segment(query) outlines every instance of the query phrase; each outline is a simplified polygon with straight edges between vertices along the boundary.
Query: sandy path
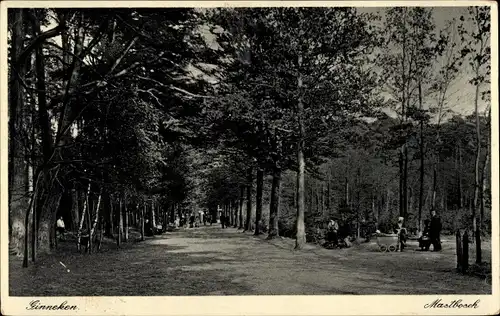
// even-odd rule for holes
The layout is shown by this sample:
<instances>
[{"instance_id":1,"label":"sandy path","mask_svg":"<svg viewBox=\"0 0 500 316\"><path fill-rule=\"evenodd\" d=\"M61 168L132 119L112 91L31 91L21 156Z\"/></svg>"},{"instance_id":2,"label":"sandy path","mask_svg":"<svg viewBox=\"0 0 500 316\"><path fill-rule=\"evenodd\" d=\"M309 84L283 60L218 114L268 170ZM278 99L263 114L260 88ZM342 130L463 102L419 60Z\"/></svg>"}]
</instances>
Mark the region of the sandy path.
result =
<instances>
[{"instance_id":1,"label":"sandy path","mask_svg":"<svg viewBox=\"0 0 500 316\"><path fill-rule=\"evenodd\" d=\"M270 242L238 231L232 228L222 230L218 225L170 233L130 245L121 250L111 249L91 256L59 253L25 269L20 268L20 259L10 258L10 295L19 296L47 295L52 296L79 296L102 295L110 296L141 295L163 296L176 295L241 295L374 294L490 294L490 287L485 281L478 278L458 275L453 270L455 266L453 244L444 244L445 251L440 253L418 252L411 249L402 253L378 253L374 244L367 244L355 248L340 250L329 250L309 245L301 252L293 251L293 240L281 239ZM69 274L58 262L63 261L70 269Z\"/></svg>"}]
</instances>

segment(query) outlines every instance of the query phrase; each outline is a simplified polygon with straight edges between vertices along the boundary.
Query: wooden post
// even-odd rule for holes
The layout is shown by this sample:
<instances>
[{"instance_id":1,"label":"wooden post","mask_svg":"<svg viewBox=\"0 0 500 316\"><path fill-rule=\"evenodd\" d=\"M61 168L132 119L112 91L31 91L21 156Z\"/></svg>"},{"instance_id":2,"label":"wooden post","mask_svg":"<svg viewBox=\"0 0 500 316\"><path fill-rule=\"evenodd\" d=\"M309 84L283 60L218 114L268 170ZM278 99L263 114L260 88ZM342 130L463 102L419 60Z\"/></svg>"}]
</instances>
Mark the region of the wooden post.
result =
<instances>
[{"instance_id":1,"label":"wooden post","mask_svg":"<svg viewBox=\"0 0 500 316\"><path fill-rule=\"evenodd\" d=\"M469 237L467 231L466 231L463 236L463 242L462 261L462 273L466 273L468 268L469 262L468 264L469 258Z\"/></svg>"},{"instance_id":2,"label":"wooden post","mask_svg":"<svg viewBox=\"0 0 500 316\"><path fill-rule=\"evenodd\" d=\"M462 272L462 240L460 232L461 231L457 229L456 234L456 246L457 264L457 270L458 272Z\"/></svg>"}]
</instances>

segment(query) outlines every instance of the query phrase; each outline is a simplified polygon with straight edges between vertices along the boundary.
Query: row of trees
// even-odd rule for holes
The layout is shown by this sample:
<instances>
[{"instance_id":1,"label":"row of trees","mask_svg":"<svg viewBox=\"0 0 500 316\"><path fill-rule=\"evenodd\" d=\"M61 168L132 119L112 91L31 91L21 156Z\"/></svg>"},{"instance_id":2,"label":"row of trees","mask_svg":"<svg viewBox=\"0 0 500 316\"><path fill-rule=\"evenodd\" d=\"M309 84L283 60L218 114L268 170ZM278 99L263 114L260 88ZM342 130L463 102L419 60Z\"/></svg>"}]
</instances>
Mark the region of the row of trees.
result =
<instances>
[{"instance_id":1,"label":"row of trees","mask_svg":"<svg viewBox=\"0 0 500 316\"><path fill-rule=\"evenodd\" d=\"M354 8L150 9L13 9L9 11L9 219L10 247L16 253L28 252L28 231L32 236L33 261L37 251L48 252L55 247L54 221L57 213L72 219L81 232L86 213L89 233L100 219L110 236L120 232L123 220L142 225L146 205L166 222L179 213L202 205L215 214L218 205L224 205L234 224L258 234L265 229L271 239L287 228L296 239L296 249L301 249L318 210L326 217L339 212L356 213L356 223L376 212L376 222L394 208L420 230L424 210L438 209L439 196L456 209L464 209L471 186L474 191L471 219L488 207L489 119L479 112L480 96L488 101L489 59L489 8L471 7L462 21L451 21L445 29L435 30L431 8L390 8L380 15L361 14ZM459 75L470 75L465 66L469 61L474 72L471 82L476 88L475 119L457 117L445 123L450 88ZM449 177L451 161L458 175L458 191ZM469 163L472 151L475 155L474 182L470 183ZM389 109L397 115L387 116L382 109ZM476 131L471 139L471 125ZM269 203L269 217L264 215Z\"/></svg>"},{"instance_id":2,"label":"row of trees","mask_svg":"<svg viewBox=\"0 0 500 316\"><path fill-rule=\"evenodd\" d=\"M186 162L188 155L183 137L189 140L194 137L183 131L184 121L179 121L178 117L188 118L198 113L200 104L191 100L196 96L188 90L202 91L204 87L196 80L185 80L187 65L203 55L204 43L195 32L196 13L189 9L149 10L103 9L9 9L9 78L9 230L11 251L18 254L25 252L25 264L28 251L28 231L33 235L31 246L34 261L38 252L50 252L55 246L55 221L57 213L78 223L78 229L82 229L86 212L91 215L89 228L94 227L102 212L111 232L117 226L113 216L113 205L144 205L146 201L168 199L169 206L180 208L191 185L185 175L190 172Z\"/></svg>"},{"instance_id":3,"label":"row of trees","mask_svg":"<svg viewBox=\"0 0 500 316\"><path fill-rule=\"evenodd\" d=\"M489 8L471 7L460 19L448 21L445 28L436 30L431 8L397 8L385 10L381 29L376 26L380 16L361 14L352 9L294 9L216 10L208 16L230 34L221 32L224 51L233 53L223 75L213 111L217 116L225 147L237 150L235 157L248 156L243 164L257 170L256 215L256 234L261 217L263 172L272 176L269 218L270 238L276 235L280 182L284 171L291 170L296 178L288 190L291 201L282 210L288 213L296 209L297 213L288 217L295 227L290 230L296 239L296 248L301 248L305 241L304 209L308 203L310 217L320 208L322 214L338 213L339 208L353 213L359 234L360 221L374 220L378 225L383 203L387 214L395 205L400 209L388 216L391 223L398 215L405 218L407 227L421 230L425 211L435 210L450 218L446 209L461 210L468 206L471 212L460 225L448 225L449 229L475 224L479 209L479 220L483 226L485 202L488 198L488 185L485 181L488 170L489 108L482 114L478 107L480 100L489 102ZM473 117L455 117L446 122L452 112L449 99L453 85L460 76L470 76L470 82L477 91L474 99L475 113ZM249 202L252 183L251 169L238 167L238 160L225 165L235 174L228 183L231 190L220 195L219 199L230 197L234 200L243 199L233 183L241 181L240 186L246 187ZM332 204L330 190L340 193L341 198ZM392 118L380 112L380 108L391 108ZM305 166L312 180L305 185ZM450 179L450 168L456 173ZM472 169L469 161L476 161ZM468 170L474 170L472 179Z\"/></svg>"}]
</instances>

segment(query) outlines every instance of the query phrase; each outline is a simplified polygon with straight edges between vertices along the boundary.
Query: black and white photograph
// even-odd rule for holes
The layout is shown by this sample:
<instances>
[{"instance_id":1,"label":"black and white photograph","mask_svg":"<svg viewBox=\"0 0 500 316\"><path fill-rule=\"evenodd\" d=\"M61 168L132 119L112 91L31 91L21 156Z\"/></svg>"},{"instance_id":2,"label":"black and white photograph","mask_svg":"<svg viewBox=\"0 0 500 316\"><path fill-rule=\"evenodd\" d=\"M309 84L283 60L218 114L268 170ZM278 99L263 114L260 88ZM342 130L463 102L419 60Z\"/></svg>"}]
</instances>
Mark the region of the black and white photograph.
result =
<instances>
[{"instance_id":1,"label":"black and white photograph","mask_svg":"<svg viewBox=\"0 0 500 316\"><path fill-rule=\"evenodd\" d=\"M309 314L454 314L492 314L499 311L498 296L498 28L496 3L483 1L419 3L410 1L358 3L272 2L106 2L50 1L27 2L7 1L2 4L1 150L2 154L2 315L62 314L127 314L144 307L138 314L199 315L205 313L249 315L286 314L308 313L308 305L299 300L321 296L323 306L310 307ZM224 310L213 301L196 302L201 298L227 301Z\"/></svg>"}]
</instances>

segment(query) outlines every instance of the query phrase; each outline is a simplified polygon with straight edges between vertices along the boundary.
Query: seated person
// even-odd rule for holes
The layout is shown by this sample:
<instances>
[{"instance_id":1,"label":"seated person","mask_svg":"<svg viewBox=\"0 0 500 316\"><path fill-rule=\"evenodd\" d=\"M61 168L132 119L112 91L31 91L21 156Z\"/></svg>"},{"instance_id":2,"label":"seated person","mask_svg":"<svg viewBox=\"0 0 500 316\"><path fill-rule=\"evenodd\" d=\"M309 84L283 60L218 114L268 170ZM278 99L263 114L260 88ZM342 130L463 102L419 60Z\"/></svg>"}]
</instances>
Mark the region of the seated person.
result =
<instances>
[{"instance_id":1,"label":"seated person","mask_svg":"<svg viewBox=\"0 0 500 316\"><path fill-rule=\"evenodd\" d=\"M62 216L60 216L56 223L57 227L56 230L58 234L59 232L59 237L61 240L64 239L65 227L64 221Z\"/></svg>"},{"instance_id":2,"label":"seated person","mask_svg":"<svg viewBox=\"0 0 500 316\"><path fill-rule=\"evenodd\" d=\"M428 219L427 218L424 222L424 228L422 234L419 238L418 240L419 244L419 247L421 248L422 252L423 250L428 251L430 247L431 242L430 237L430 220Z\"/></svg>"}]
</instances>

